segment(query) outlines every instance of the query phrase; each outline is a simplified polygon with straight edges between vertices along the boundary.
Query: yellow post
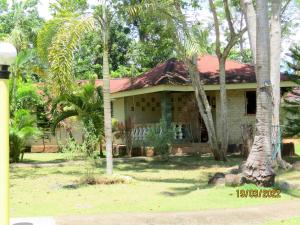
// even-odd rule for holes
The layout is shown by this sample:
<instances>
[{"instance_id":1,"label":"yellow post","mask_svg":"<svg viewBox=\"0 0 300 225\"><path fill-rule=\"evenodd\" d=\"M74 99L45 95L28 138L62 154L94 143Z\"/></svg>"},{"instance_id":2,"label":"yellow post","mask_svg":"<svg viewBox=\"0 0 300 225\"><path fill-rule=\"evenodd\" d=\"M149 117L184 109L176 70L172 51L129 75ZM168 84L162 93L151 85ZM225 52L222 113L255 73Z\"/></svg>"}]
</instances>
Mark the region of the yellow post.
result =
<instances>
[{"instance_id":1,"label":"yellow post","mask_svg":"<svg viewBox=\"0 0 300 225\"><path fill-rule=\"evenodd\" d=\"M0 79L0 225L9 225L9 94L8 79Z\"/></svg>"}]
</instances>

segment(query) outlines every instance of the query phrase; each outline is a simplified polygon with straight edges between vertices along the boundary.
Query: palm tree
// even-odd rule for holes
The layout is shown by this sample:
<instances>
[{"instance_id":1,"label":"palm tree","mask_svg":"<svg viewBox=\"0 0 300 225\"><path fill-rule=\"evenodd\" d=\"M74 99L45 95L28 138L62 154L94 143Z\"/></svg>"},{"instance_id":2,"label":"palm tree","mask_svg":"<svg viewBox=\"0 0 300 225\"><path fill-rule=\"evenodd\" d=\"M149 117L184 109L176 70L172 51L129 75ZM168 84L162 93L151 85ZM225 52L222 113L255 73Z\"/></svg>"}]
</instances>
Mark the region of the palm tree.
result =
<instances>
[{"instance_id":1,"label":"palm tree","mask_svg":"<svg viewBox=\"0 0 300 225\"><path fill-rule=\"evenodd\" d=\"M18 162L23 159L24 149L25 145L27 144L26 140L36 137L41 134L41 133L37 127L36 128L36 123L35 118L31 115L29 111L24 109L21 109L16 111L14 116L15 117L10 120L10 132L9 136L10 142L9 140L10 146L10 161L13 162Z\"/></svg>"},{"instance_id":2,"label":"palm tree","mask_svg":"<svg viewBox=\"0 0 300 225\"><path fill-rule=\"evenodd\" d=\"M248 181L264 186L271 186L274 184L275 174L272 167L271 156L272 152L271 143L271 128L270 124L272 124L272 93L270 81L270 56L269 52L270 46L269 31L268 8L268 1L256 1L256 31L260 33L256 37L256 65L257 87L257 102L256 125L256 131L253 145L246 163L245 176Z\"/></svg>"},{"instance_id":3,"label":"palm tree","mask_svg":"<svg viewBox=\"0 0 300 225\"><path fill-rule=\"evenodd\" d=\"M38 39L38 50L41 56L48 62L49 72L49 84L54 84L52 88L58 95L62 94L71 93L74 89L74 82L73 65L74 53L78 46L81 38L85 33L94 29L94 18L76 13L69 12L62 10L63 14L58 16L46 23L46 24L40 33ZM107 0L102 0L100 5L96 8L101 11L100 16L96 18L100 25L102 34L103 54L103 89L105 130L107 169L107 174L112 174L113 165L112 160L112 135L111 120L110 85L109 60L109 52L108 48L109 38L109 31L112 14L109 9Z\"/></svg>"},{"instance_id":4,"label":"palm tree","mask_svg":"<svg viewBox=\"0 0 300 225\"><path fill-rule=\"evenodd\" d=\"M100 9L102 9L102 16L97 18L101 26L102 30L103 53L103 87L104 109L104 125L105 133L106 165L107 169L106 170L108 175L112 175L113 173L112 147L113 136L112 135L112 124L111 111L110 88L110 82L109 59L109 49L108 45L110 33L110 24L112 15L108 8L107 4L108 4L106 0L102 0L102 4Z\"/></svg>"},{"instance_id":5,"label":"palm tree","mask_svg":"<svg viewBox=\"0 0 300 225\"><path fill-rule=\"evenodd\" d=\"M79 88L79 91L68 94L64 94L54 99L53 101L51 113L53 115L52 126L52 132L55 133L55 130L59 123L68 118L76 116L79 120L83 122L84 127L87 129L90 127L90 122L93 126L94 135L101 141L103 134L103 102L102 87L96 87L94 76L88 83ZM92 149L91 152L94 150L96 149Z\"/></svg>"}]
</instances>

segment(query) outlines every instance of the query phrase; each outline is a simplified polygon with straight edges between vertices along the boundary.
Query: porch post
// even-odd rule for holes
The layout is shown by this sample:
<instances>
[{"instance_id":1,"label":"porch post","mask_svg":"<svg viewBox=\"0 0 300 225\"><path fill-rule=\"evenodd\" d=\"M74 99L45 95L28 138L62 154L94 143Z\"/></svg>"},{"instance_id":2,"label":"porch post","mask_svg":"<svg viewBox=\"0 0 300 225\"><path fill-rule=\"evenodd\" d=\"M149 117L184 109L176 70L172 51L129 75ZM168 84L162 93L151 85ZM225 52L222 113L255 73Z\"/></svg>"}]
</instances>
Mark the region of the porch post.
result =
<instances>
[{"instance_id":1,"label":"porch post","mask_svg":"<svg viewBox=\"0 0 300 225\"><path fill-rule=\"evenodd\" d=\"M171 126L172 118L172 107L170 95L170 92L161 92L161 105L162 119L164 119L167 123L168 126Z\"/></svg>"}]
</instances>

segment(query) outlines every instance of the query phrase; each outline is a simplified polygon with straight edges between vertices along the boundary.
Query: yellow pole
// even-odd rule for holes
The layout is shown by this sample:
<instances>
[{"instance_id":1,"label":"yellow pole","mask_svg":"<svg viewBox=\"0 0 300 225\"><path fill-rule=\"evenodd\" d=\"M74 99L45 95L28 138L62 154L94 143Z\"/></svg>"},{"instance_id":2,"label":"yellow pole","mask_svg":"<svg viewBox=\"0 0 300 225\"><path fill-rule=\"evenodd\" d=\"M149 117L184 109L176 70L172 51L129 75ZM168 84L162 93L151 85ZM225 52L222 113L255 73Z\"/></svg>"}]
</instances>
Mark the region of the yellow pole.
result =
<instances>
[{"instance_id":1,"label":"yellow pole","mask_svg":"<svg viewBox=\"0 0 300 225\"><path fill-rule=\"evenodd\" d=\"M9 94L8 79L0 79L0 225L9 225Z\"/></svg>"}]
</instances>

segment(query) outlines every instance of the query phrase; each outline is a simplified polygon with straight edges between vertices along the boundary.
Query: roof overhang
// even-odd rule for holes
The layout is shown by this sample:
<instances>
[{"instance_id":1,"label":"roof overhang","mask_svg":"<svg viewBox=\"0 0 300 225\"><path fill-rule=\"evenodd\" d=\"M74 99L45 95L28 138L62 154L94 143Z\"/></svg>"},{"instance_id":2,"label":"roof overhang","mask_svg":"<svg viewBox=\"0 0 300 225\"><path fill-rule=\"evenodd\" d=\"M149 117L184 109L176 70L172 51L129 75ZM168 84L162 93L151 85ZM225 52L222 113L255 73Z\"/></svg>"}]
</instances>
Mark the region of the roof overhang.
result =
<instances>
[{"instance_id":1,"label":"roof overhang","mask_svg":"<svg viewBox=\"0 0 300 225\"><path fill-rule=\"evenodd\" d=\"M166 91L175 92L189 92L193 91L193 86L189 85L157 85L159 86L155 86L138 89L112 93L111 98L113 99L132 96L147 94ZM235 90L252 89L256 89L256 83L242 83L238 84L227 84L226 86L227 90ZM220 90L220 85L204 85L204 89L207 91L215 91ZM298 85L291 81L281 81L281 87L294 87Z\"/></svg>"}]
</instances>

